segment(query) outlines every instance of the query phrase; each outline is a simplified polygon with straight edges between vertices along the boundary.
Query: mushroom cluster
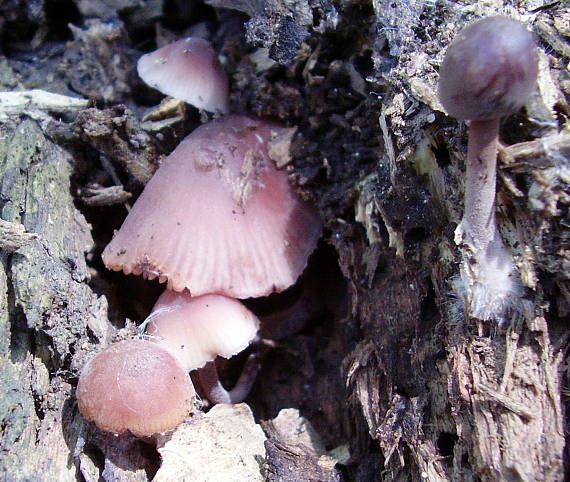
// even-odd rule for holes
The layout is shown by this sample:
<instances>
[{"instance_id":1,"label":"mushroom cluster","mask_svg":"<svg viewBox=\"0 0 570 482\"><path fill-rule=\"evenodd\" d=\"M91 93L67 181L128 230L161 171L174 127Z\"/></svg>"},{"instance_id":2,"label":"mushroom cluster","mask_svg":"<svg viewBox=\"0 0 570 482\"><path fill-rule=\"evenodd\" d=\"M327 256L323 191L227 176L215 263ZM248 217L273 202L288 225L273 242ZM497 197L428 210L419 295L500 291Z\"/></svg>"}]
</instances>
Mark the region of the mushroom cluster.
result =
<instances>
[{"instance_id":1,"label":"mushroom cluster","mask_svg":"<svg viewBox=\"0 0 570 482\"><path fill-rule=\"evenodd\" d=\"M538 71L536 47L532 36L519 21L497 16L483 19L465 28L448 48L440 70L439 94L441 102L449 115L461 120L470 120L466 166L464 214L456 233L456 242L462 247L463 257L459 292L466 301L470 315L478 319L502 321L506 312L517 305L521 289L518 274L511 255L504 245L496 226L495 215L496 161L500 118L513 113L523 107L535 87Z\"/></svg>"},{"instance_id":2,"label":"mushroom cluster","mask_svg":"<svg viewBox=\"0 0 570 482\"><path fill-rule=\"evenodd\" d=\"M316 209L297 195L285 171L276 168L276 144L291 137L291 130L268 120L234 114L220 117L197 128L162 162L102 255L107 268L164 282L167 287L143 325L148 330L144 338L117 343L100 352L83 370L77 392L79 407L84 416L104 430L119 433L127 430L136 435L147 435L175 428L186 416L194 394L187 371L196 370L203 390L212 403L237 403L247 396L260 366L257 355L251 354L234 388L227 391L219 381L215 361L218 356L228 358L244 350L257 336L260 321L238 299L259 297L284 290L294 284L304 269L321 233L321 222ZM139 74L149 85L203 109L226 114L229 105L227 77L207 41L196 39L184 39L142 57L138 65ZM147 401L156 391L175 394L174 413L154 422L155 404ZM138 381L140 395L130 393ZM168 365L163 378L156 374ZM120 385L120 390L110 394L108 390Z\"/></svg>"}]
</instances>

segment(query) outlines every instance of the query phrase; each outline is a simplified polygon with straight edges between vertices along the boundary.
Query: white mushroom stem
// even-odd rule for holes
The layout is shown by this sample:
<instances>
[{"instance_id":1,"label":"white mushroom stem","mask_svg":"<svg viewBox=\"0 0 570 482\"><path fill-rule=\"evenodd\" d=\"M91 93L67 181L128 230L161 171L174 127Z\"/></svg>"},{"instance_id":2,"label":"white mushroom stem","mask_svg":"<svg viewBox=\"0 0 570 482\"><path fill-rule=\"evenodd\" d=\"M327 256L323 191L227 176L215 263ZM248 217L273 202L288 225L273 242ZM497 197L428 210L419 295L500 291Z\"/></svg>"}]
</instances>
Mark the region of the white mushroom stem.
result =
<instances>
[{"instance_id":1,"label":"white mushroom stem","mask_svg":"<svg viewBox=\"0 0 570 482\"><path fill-rule=\"evenodd\" d=\"M256 354L251 354L248 358L240 376L233 389L227 390L219 380L218 373L215 362L209 362L203 367L197 370L198 378L207 397L213 404L224 403L228 403L232 404L244 401L251 389L261 366L260 357Z\"/></svg>"}]
</instances>

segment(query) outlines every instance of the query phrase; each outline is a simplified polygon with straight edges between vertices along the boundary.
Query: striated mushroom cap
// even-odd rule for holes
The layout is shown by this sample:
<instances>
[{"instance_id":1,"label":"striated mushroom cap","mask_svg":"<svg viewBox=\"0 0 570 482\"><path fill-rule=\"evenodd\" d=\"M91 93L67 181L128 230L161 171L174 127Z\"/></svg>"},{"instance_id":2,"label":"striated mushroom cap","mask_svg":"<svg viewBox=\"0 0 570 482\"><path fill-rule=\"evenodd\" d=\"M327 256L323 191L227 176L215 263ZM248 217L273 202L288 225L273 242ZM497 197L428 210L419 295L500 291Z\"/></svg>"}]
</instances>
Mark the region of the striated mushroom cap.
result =
<instances>
[{"instance_id":1,"label":"striated mushroom cap","mask_svg":"<svg viewBox=\"0 0 570 482\"><path fill-rule=\"evenodd\" d=\"M214 292L236 298L257 297L284 290L294 283L305 267L309 256L314 249L321 232L321 222L316 210L297 196L289 182L287 172L277 169L270 157L273 136L282 136L288 130L276 124L245 116L232 115L215 120L196 129L165 160L147 185L118 232L103 252L103 261L108 268L166 281L168 289L176 291L188 290L193 297Z\"/></svg>"},{"instance_id":2,"label":"striated mushroom cap","mask_svg":"<svg viewBox=\"0 0 570 482\"><path fill-rule=\"evenodd\" d=\"M229 93L229 85L227 76L209 42L203 39L190 37L167 45L151 53L143 55L138 61L137 68L139 75L146 84L169 96L182 100L198 108L213 112L228 113Z\"/></svg>"},{"instance_id":3,"label":"striated mushroom cap","mask_svg":"<svg viewBox=\"0 0 570 482\"><path fill-rule=\"evenodd\" d=\"M460 32L458 36L448 48L440 70L439 95L442 104L450 115L458 119L482 120L499 118L517 111L526 103L535 86L538 72L537 53L533 37L520 22L506 17L495 16L482 19L472 24Z\"/></svg>"},{"instance_id":4,"label":"striated mushroom cap","mask_svg":"<svg viewBox=\"0 0 570 482\"><path fill-rule=\"evenodd\" d=\"M206 295L198 297L191 297L186 293L177 293L166 290L160 297L155 305L146 330L147 334L156 337L156 342L171 352L187 370L200 368L218 356L229 358L243 351L256 336L259 326L258 318L238 300L220 295Z\"/></svg>"},{"instance_id":5,"label":"striated mushroom cap","mask_svg":"<svg viewBox=\"0 0 570 482\"><path fill-rule=\"evenodd\" d=\"M79 409L87 420L94 421L100 429L117 434L128 431L137 436L147 436L173 429L185 419L192 409L195 394L193 386L187 372L171 353L153 342L131 339L110 345L88 362L81 373L76 393Z\"/></svg>"}]
</instances>

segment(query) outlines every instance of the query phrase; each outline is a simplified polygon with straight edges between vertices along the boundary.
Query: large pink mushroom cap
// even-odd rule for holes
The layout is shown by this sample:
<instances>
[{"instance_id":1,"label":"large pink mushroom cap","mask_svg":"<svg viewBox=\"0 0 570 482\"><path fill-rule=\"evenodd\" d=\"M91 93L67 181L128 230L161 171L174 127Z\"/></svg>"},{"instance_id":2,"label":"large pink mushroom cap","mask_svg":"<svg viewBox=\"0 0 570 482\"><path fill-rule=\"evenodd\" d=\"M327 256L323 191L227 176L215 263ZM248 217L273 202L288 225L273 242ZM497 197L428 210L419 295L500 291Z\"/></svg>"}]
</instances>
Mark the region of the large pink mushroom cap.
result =
<instances>
[{"instance_id":1,"label":"large pink mushroom cap","mask_svg":"<svg viewBox=\"0 0 570 482\"><path fill-rule=\"evenodd\" d=\"M238 300L220 295L206 295L198 297L191 297L186 293L177 293L166 290L160 297L155 305L146 329L146 333L154 337L154 341L170 351L188 371L199 368L218 356L229 358L243 351L257 335L259 324L257 317Z\"/></svg>"},{"instance_id":2,"label":"large pink mushroom cap","mask_svg":"<svg viewBox=\"0 0 570 482\"><path fill-rule=\"evenodd\" d=\"M139 60L137 66L138 73L145 83L165 94L184 101L198 108L213 112L228 113L229 95L229 85L227 76L209 42L204 39L189 37L167 45L151 53L143 55Z\"/></svg>"},{"instance_id":3,"label":"large pink mushroom cap","mask_svg":"<svg viewBox=\"0 0 570 482\"><path fill-rule=\"evenodd\" d=\"M192 296L215 293L237 298L257 297L284 290L296 282L321 234L321 222L316 210L297 196L285 171L277 169L270 155L273 139L282 137L288 130L276 124L246 116L232 115L215 120L200 127L187 137L164 162L147 185L118 232L103 252L103 261L108 268L166 281L168 289L176 291L188 290Z\"/></svg>"},{"instance_id":4,"label":"large pink mushroom cap","mask_svg":"<svg viewBox=\"0 0 570 482\"><path fill-rule=\"evenodd\" d=\"M79 409L85 418L96 423L100 429L118 434L128 431L137 436L147 436L173 429L187 417L192 408L195 394L193 386L187 372L172 354L157 344L145 340L131 339L110 345L87 363L81 374L76 393Z\"/></svg>"}]
</instances>

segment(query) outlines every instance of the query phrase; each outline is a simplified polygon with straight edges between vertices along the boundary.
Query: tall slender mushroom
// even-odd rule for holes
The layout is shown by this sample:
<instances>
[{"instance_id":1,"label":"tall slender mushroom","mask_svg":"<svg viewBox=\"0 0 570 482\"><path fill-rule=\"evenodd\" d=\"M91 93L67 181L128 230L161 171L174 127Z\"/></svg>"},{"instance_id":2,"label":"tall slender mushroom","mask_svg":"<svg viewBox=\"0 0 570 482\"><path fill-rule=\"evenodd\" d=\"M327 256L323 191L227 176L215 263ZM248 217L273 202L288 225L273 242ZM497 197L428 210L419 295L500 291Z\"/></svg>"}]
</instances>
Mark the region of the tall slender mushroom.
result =
<instances>
[{"instance_id":1,"label":"tall slender mushroom","mask_svg":"<svg viewBox=\"0 0 570 482\"><path fill-rule=\"evenodd\" d=\"M538 72L536 49L532 35L517 21L503 17L490 17L481 20L464 29L448 48L440 72L439 93L442 104L450 115L457 118L470 120L468 148L466 166L464 215L456 234L456 240L465 248L461 276L471 315L482 320L501 319L506 309L516 302L516 295L519 286L518 277L511 255L504 246L496 227L495 214L496 160L500 118L517 111L526 103L535 86Z\"/></svg>"},{"instance_id":2,"label":"tall slender mushroom","mask_svg":"<svg viewBox=\"0 0 570 482\"><path fill-rule=\"evenodd\" d=\"M250 356L237 382L232 390L226 390L219 381L214 360L219 356L229 358L244 350L256 338L260 320L238 300L220 295L205 295L191 298L186 292L177 293L166 290L159 298L146 322L146 332L152 340L171 352L187 370L196 370L202 386L208 398L214 403L237 403L243 401L249 392L260 367L257 355Z\"/></svg>"}]
</instances>

